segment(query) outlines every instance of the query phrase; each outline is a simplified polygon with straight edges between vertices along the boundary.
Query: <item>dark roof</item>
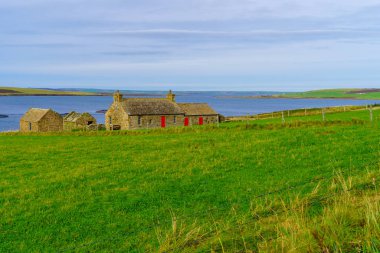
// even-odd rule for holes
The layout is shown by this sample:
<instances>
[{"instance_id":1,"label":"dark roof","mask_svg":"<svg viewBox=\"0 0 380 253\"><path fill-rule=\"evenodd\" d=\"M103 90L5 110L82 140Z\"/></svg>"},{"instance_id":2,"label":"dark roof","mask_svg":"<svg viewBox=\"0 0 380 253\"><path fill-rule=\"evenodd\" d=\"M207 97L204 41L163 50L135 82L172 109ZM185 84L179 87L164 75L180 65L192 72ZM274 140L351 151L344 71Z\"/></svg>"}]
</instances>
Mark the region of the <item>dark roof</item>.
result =
<instances>
[{"instance_id":1,"label":"dark roof","mask_svg":"<svg viewBox=\"0 0 380 253\"><path fill-rule=\"evenodd\" d=\"M185 113L185 115L193 116L198 115L218 115L218 113L213 110L207 103L178 103L178 106L182 108L182 109Z\"/></svg>"},{"instance_id":2,"label":"dark roof","mask_svg":"<svg viewBox=\"0 0 380 253\"><path fill-rule=\"evenodd\" d=\"M129 98L124 100L123 98L122 105L127 114L132 115L173 115L184 114L183 110L175 103L166 99L152 98Z\"/></svg>"},{"instance_id":3,"label":"dark roof","mask_svg":"<svg viewBox=\"0 0 380 253\"><path fill-rule=\"evenodd\" d=\"M94 118L91 114L87 113L80 113L73 111L71 112L65 116L64 117L64 121L75 122L82 117L90 118Z\"/></svg>"},{"instance_id":4,"label":"dark roof","mask_svg":"<svg viewBox=\"0 0 380 253\"><path fill-rule=\"evenodd\" d=\"M30 122L37 122L41 120L51 109L32 108L31 108L22 116L21 120L27 121Z\"/></svg>"}]
</instances>

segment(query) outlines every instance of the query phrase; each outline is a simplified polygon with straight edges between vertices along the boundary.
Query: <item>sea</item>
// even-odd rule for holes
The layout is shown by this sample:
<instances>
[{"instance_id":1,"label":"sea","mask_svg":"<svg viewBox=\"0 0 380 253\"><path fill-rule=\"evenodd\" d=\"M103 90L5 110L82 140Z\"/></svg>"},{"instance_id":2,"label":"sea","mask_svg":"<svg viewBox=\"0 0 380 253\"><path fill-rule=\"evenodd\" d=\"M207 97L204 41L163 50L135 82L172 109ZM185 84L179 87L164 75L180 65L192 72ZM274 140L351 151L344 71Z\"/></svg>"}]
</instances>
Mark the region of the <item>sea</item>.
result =
<instances>
[{"instance_id":1,"label":"sea","mask_svg":"<svg viewBox=\"0 0 380 253\"><path fill-rule=\"evenodd\" d=\"M277 111L307 108L316 108L333 106L374 104L380 102L377 100L362 100L340 99L292 99L278 98L274 99L266 98L251 98L255 96L272 95L277 93L271 92L233 92L212 91L208 92L176 92L176 102L191 102L198 103L203 102L207 103L211 106L219 113L226 116L232 116L253 115ZM0 131L13 131L19 129L19 121L22 115L30 108L50 108L62 114L68 113L72 111L83 112L90 112L98 121L98 123L104 123L105 118L103 113L97 113L97 111L106 110L112 103L112 96L0 96L0 114L9 116L5 118L0 118ZM128 97L164 97L165 92L157 92L134 95L129 93Z\"/></svg>"}]
</instances>

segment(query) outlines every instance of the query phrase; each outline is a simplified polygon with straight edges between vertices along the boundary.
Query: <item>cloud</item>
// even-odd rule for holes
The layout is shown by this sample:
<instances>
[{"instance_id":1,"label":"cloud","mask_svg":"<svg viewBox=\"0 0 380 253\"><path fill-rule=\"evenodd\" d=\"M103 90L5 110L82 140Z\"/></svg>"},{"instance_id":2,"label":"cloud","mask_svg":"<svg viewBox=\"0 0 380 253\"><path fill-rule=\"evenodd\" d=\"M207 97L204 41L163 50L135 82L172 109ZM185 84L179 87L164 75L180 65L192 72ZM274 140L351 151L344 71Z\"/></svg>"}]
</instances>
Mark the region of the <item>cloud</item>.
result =
<instances>
[{"instance_id":1,"label":"cloud","mask_svg":"<svg viewBox=\"0 0 380 253\"><path fill-rule=\"evenodd\" d=\"M145 30L129 30L101 31L96 34L107 35L153 35L157 34L172 35L205 35L228 36L239 36L262 35L286 35L309 34L317 34L336 33L359 32L363 32L360 30L355 31L353 30L331 29L321 30L269 30L246 31L217 31L203 30L169 29L149 29Z\"/></svg>"},{"instance_id":2,"label":"cloud","mask_svg":"<svg viewBox=\"0 0 380 253\"><path fill-rule=\"evenodd\" d=\"M137 80L143 83L151 83L162 76L165 81L174 80L179 86L203 76L204 86L243 78L246 85L254 80L274 84L305 80L311 83L310 76L329 84L343 79L356 73L355 80L374 80L378 75L373 66L380 63L380 57L373 53L380 51L380 6L378 0L315 0L311 1L291 0L146 0L133 1L113 0L22 0L0 1L0 72L8 74L0 78L0 84L10 81L18 75L28 75L33 83L46 79L53 80L69 76L80 85L85 75L89 82L108 78L116 83L115 75L120 79Z\"/></svg>"}]
</instances>

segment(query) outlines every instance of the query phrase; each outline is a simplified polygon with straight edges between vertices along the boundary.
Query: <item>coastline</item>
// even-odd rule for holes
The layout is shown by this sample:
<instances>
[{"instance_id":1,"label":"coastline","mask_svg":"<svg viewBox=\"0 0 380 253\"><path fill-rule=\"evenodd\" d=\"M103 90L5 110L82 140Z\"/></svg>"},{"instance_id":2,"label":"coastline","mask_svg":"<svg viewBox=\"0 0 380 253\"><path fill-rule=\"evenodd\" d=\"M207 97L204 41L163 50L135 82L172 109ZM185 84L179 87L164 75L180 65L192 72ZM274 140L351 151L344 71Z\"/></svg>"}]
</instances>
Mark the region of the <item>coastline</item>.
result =
<instances>
[{"instance_id":1,"label":"coastline","mask_svg":"<svg viewBox=\"0 0 380 253\"><path fill-rule=\"evenodd\" d=\"M0 97L14 97L31 96L111 96L108 94L0 94Z\"/></svg>"},{"instance_id":2,"label":"coastline","mask_svg":"<svg viewBox=\"0 0 380 253\"><path fill-rule=\"evenodd\" d=\"M34 96L67 96L86 97L101 97L112 96L112 94L110 93L104 93L84 94L27 94L23 93L5 94L1 94L0 92L0 97L18 97L29 96L27 97ZM156 94L147 94L139 93L133 94L135 93L132 93L128 94L123 94L123 96L128 97L139 97L143 96L156 97L162 97L162 95Z\"/></svg>"},{"instance_id":3,"label":"coastline","mask_svg":"<svg viewBox=\"0 0 380 253\"><path fill-rule=\"evenodd\" d=\"M278 96L219 96L216 98L227 99L314 99L333 100L337 100L335 99L344 100L380 100L380 98L368 98L348 97L298 97Z\"/></svg>"}]
</instances>

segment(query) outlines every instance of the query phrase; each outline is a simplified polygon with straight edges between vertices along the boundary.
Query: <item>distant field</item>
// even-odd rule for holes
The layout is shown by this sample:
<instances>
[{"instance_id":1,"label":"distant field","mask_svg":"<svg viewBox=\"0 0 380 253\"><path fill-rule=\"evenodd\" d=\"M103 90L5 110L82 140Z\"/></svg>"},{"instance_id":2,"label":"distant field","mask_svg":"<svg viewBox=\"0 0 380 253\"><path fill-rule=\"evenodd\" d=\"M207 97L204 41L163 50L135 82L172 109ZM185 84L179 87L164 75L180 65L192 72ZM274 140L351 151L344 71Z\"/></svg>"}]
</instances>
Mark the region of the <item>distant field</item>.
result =
<instances>
[{"instance_id":1,"label":"distant field","mask_svg":"<svg viewBox=\"0 0 380 253\"><path fill-rule=\"evenodd\" d=\"M373 119L379 113L376 111L380 110L380 104L373 104L375 105L353 106L339 106L320 108L307 108L291 110L280 111L269 113L264 113L256 115L241 116L237 116L227 117L227 121L236 121L257 120L255 121L257 124L270 123L282 123L282 117L284 116L285 122L294 121L298 121L323 120L323 114L325 114L325 119L330 119L341 120L343 119L348 120L355 119L355 116L364 118L365 120L369 120L371 116L370 108L373 111L372 116ZM342 112L346 112L343 115Z\"/></svg>"},{"instance_id":2,"label":"distant field","mask_svg":"<svg viewBox=\"0 0 380 253\"><path fill-rule=\"evenodd\" d=\"M289 93L278 95L274 95L273 97L296 98L340 98L345 99L343 98L350 99L380 99L380 89L328 89L326 90L320 90L303 92L293 93Z\"/></svg>"},{"instance_id":3,"label":"distant field","mask_svg":"<svg viewBox=\"0 0 380 253\"><path fill-rule=\"evenodd\" d=\"M0 96L22 96L43 95L61 95L84 96L97 95L97 93L87 92L67 91L51 90L43 89L25 88L5 87L0 87Z\"/></svg>"},{"instance_id":4,"label":"distant field","mask_svg":"<svg viewBox=\"0 0 380 253\"><path fill-rule=\"evenodd\" d=\"M22 251L43 252L213 252L375 252L380 249L380 194L378 190L380 175L380 110L373 110L373 121L369 123L369 111L360 111L326 113L326 122L322 121L321 115L285 117L285 124L280 118L224 123L219 126L118 132L82 132L47 134L4 133L0 135L0 252L18 252Z\"/></svg>"}]
</instances>

